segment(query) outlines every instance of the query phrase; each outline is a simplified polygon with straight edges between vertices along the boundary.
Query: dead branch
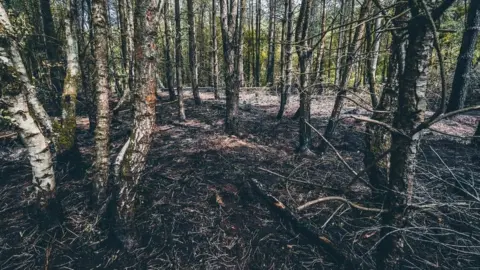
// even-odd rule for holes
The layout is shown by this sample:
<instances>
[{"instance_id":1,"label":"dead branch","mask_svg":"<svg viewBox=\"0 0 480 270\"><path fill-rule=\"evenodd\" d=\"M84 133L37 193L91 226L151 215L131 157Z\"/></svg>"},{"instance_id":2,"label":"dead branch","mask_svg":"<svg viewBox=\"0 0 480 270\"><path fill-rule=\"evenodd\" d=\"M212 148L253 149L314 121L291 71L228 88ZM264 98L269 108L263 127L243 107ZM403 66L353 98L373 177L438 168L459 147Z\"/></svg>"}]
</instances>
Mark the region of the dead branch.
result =
<instances>
[{"instance_id":1,"label":"dead branch","mask_svg":"<svg viewBox=\"0 0 480 270\"><path fill-rule=\"evenodd\" d=\"M328 197L324 197L316 199L317 200L310 201L298 207L297 208L298 211L303 210L308 207L322 202L333 201L340 201L352 207L362 211L366 211L379 213L383 213L387 212L387 210L376 208L368 208L352 202L343 197L335 196L330 196Z\"/></svg>"},{"instance_id":2,"label":"dead branch","mask_svg":"<svg viewBox=\"0 0 480 270\"><path fill-rule=\"evenodd\" d=\"M316 232L311 228L299 221L299 220L293 212L288 209L290 208L280 201L268 191L264 185L257 180L253 178L249 180L250 185L255 193L266 203L271 211L279 215L281 218L290 223L294 231L302 235L310 242L320 247L326 251L334 261L347 267L345 268L351 269L354 264L336 247L332 241Z\"/></svg>"}]
</instances>

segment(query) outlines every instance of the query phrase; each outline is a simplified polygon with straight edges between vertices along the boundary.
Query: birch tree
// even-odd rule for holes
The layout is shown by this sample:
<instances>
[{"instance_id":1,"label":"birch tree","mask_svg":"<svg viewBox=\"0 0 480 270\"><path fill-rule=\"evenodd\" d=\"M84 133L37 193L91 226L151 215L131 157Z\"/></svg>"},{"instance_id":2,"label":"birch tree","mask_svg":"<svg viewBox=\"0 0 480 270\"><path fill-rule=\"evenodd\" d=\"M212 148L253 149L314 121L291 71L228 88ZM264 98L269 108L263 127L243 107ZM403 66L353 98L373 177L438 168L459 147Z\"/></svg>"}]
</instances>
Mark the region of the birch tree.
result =
<instances>
[{"instance_id":1,"label":"birch tree","mask_svg":"<svg viewBox=\"0 0 480 270\"><path fill-rule=\"evenodd\" d=\"M193 0L187 0L188 25L189 45L189 59L190 63L189 67L190 67L192 90L196 106L201 104L201 100L198 87L198 74L197 51L197 45L195 29L195 16L193 8Z\"/></svg>"}]
</instances>

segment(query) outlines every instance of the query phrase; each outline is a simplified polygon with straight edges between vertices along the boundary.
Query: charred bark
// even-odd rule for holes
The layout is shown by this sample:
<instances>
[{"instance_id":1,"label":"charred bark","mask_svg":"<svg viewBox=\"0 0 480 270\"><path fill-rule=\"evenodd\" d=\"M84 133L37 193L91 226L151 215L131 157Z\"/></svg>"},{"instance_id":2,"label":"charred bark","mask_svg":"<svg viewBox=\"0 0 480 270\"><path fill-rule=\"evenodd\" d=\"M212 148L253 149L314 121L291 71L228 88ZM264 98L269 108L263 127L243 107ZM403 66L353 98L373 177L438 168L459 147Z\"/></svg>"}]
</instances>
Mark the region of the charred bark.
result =
<instances>
[{"instance_id":1,"label":"charred bark","mask_svg":"<svg viewBox=\"0 0 480 270\"><path fill-rule=\"evenodd\" d=\"M175 59L176 67L175 65L176 77L177 94L178 108L178 116L180 121L185 121L186 119L184 102L183 93L183 76L182 72L183 62L181 38L181 23L180 6L179 1L175 1L175 55Z\"/></svg>"},{"instance_id":2,"label":"charred bark","mask_svg":"<svg viewBox=\"0 0 480 270\"><path fill-rule=\"evenodd\" d=\"M212 78L214 90L214 95L215 99L219 99L218 86L218 76L219 72L218 65L218 56L217 35L217 25L216 4L216 0L212 0L212 14L211 18L212 38L212 53L211 51L212 57Z\"/></svg>"},{"instance_id":3,"label":"charred bark","mask_svg":"<svg viewBox=\"0 0 480 270\"><path fill-rule=\"evenodd\" d=\"M170 16L169 7L169 1L165 1L165 4L163 10L163 14L165 37L165 44L164 51L166 66L165 72L166 74L166 80L169 96L170 101L174 101L176 98L174 87L173 76L172 70L173 72L173 66L171 54L171 32L169 20L169 14Z\"/></svg>"},{"instance_id":4,"label":"charred bark","mask_svg":"<svg viewBox=\"0 0 480 270\"><path fill-rule=\"evenodd\" d=\"M201 105L201 100L198 88L198 74L197 51L197 46L195 28L195 14L193 10L193 0L187 0L188 25L189 26L188 30L189 38L189 55L191 79L192 90L194 98L195 105Z\"/></svg>"},{"instance_id":5,"label":"charred bark","mask_svg":"<svg viewBox=\"0 0 480 270\"><path fill-rule=\"evenodd\" d=\"M292 53L293 31L293 9L291 0L284 0L284 19L286 26L286 38L284 48L284 64L283 77L283 83L281 93L280 107L276 117L279 121L283 116L287 103L288 105L289 92L291 88L292 82Z\"/></svg>"}]
</instances>

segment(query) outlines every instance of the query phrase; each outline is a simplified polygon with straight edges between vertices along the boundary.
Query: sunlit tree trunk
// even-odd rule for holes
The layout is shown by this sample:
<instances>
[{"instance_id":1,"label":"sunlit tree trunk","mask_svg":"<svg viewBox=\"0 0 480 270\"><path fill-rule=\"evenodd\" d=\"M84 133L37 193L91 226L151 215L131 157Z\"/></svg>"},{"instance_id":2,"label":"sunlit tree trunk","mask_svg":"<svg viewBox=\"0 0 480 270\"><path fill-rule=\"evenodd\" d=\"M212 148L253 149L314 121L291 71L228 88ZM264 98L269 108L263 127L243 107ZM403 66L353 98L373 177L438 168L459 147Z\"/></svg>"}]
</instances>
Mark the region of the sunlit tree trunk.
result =
<instances>
[{"instance_id":1,"label":"sunlit tree trunk","mask_svg":"<svg viewBox=\"0 0 480 270\"><path fill-rule=\"evenodd\" d=\"M211 51L212 57L212 78L214 90L214 95L215 99L219 99L218 86L218 76L219 72L218 65L218 59L217 26L216 4L216 0L212 0L212 14L211 18L212 38L212 53Z\"/></svg>"},{"instance_id":2,"label":"sunlit tree trunk","mask_svg":"<svg viewBox=\"0 0 480 270\"><path fill-rule=\"evenodd\" d=\"M473 61L479 30L480 32L480 1L471 0L470 3L467 19L467 23L466 28L463 34L462 42L458 58L452 86L452 90L447 107L448 112L454 111L463 108L467 95L469 78L472 67L472 59Z\"/></svg>"},{"instance_id":3,"label":"sunlit tree trunk","mask_svg":"<svg viewBox=\"0 0 480 270\"><path fill-rule=\"evenodd\" d=\"M176 65L175 69L176 73L176 82L177 90L178 98L177 96L178 106L178 115L180 121L185 121L186 119L184 102L183 97L183 78L182 74L183 60L182 52L181 22L180 5L179 1L175 0L175 55L175 59Z\"/></svg>"},{"instance_id":4,"label":"sunlit tree trunk","mask_svg":"<svg viewBox=\"0 0 480 270\"><path fill-rule=\"evenodd\" d=\"M238 20L239 22L239 26L242 30L241 31L237 31L238 33L238 73L239 87L241 87L245 86L244 62L244 46L243 41L244 35L243 31L243 24L245 21L245 15L246 10L245 5L246 5L246 1L244 1L240 0L239 4L240 6L239 7L240 11Z\"/></svg>"},{"instance_id":5,"label":"sunlit tree trunk","mask_svg":"<svg viewBox=\"0 0 480 270\"><path fill-rule=\"evenodd\" d=\"M108 80L108 46L107 15L107 4L105 0L92 0L92 19L94 34L93 38L95 58L95 65L96 71L95 75L96 87L96 102L97 108L96 117L95 140L95 158L94 167L95 171L94 180L94 199L97 203L101 204L105 198L109 171L109 155L110 115L109 101L110 93L110 88Z\"/></svg>"},{"instance_id":6,"label":"sunlit tree trunk","mask_svg":"<svg viewBox=\"0 0 480 270\"><path fill-rule=\"evenodd\" d=\"M293 31L293 9L291 0L284 0L284 20L286 24L286 34L284 54L284 64L283 77L282 75L284 81L281 92L280 108L277 114L277 119L282 119L286 106L288 102L289 93L291 88L292 82L292 53Z\"/></svg>"},{"instance_id":7,"label":"sunlit tree trunk","mask_svg":"<svg viewBox=\"0 0 480 270\"><path fill-rule=\"evenodd\" d=\"M79 62L78 45L75 28L76 28L76 21L75 17L77 13L74 9L77 6L71 0L67 0L67 15L64 22L66 41L66 53L67 61L66 76L64 82L64 86L61 103L62 107L62 115L58 130L58 138L57 149L59 153L72 151L74 149L76 141L76 109L78 88L79 88L81 78Z\"/></svg>"},{"instance_id":8,"label":"sunlit tree trunk","mask_svg":"<svg viewBox=\"0 0 480 270\"><path fill-rule=\"evenodd\" d=\"M198 74L197 51L197 46L195 28L195 14L193 8L193 0L187 0L188 25L189 43L189 55L191 79L192 90L196 106L201 104L201 100L198 87Z\"/></svg>"},{"instance_id":9,"label":"sunlit tree trunk","mask_svg":"<svg viewBox=\"0 0 480 270\"><path fill-rule=\"evenodd\" d=\"M0 87L2 95L0 97L0 109L6 110L6 115L15 127L22 141L27 149L30 164L32 168L32 174L34 189L34 197L39 206L43 209L47 207L51 200L55 198L55 177L53 167L53 156L50 150L49 139L42 132L41 127L37 124L37 120L27 101L28 97L26 89L32 86L24 84L28 79L17 45L14 40L8 37L15 35L14 31L2 3L0 3L0 78Z\"/></svg>"},{"instance_id":10,"label":"sunlit tree trunk","mask_svg":"<svg viewBox=\"0 0 480 270\"><path fill-rule=\"evenodd\" d=\"M115 163L120 165L118 180L119 191L117 205L118 217L117 222L119 227L128 228L133 224L136 205L137 207L137 187L140 181L145 168L147 155L148 155L152 139L152 135L155 125L156 92L157 84L156 76L157 68L157 52L156 47L157 33L159 24L160 0L147 1L145 0L137 0L135 12L135 68L136 80L134 94L134 127L131 135L123 147ZM118 236L129 249L134 242L128 240L129 235L122 234Z\"/></svg>"},{"instance_id":11,"label":"sunlit tree trunk","mask_svg":"<svg viewBox=\"0 0 480 270\"><path fill-rule=\"evenodd\" d=\"M133 5L132 0L119 0L120 30L121 40L122 60L123 68L125 73L122 81L123 83L123 92L121 97L117 105L114 109L116 111L122 108L123 105L130 103L131 99L131 90L133 87L134 80L133 75L134 75L133 66L133 34L134 30L133 23Z\"/></svg>"}]
</instances>

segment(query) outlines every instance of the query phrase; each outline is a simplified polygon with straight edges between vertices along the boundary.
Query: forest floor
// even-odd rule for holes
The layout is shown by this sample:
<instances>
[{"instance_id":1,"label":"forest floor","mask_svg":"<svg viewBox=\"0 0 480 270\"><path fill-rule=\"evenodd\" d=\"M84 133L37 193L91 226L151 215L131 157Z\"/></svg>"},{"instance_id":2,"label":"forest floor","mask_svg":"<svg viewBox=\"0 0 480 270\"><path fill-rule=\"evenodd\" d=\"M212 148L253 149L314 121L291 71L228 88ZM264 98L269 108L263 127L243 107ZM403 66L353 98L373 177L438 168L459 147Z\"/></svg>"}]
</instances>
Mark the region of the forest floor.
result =
<instances>
[{"instance_id":1,"label":"forest floor","mask_svg":"<svg viewBox=\"0 0 480 270\"><path fill-rule=\"evenodd\" d=\"M353 176L330 150L323 156L296 154L298 121L290 119L299 104L295 97L290 100L284 119L278 122L275 118L279 102L277 94L264 91L242 91L240 117L240 136L228 136L223 133L224 101L215 101L211 93L202 93L203 102L202 106L195 106L190 98L186 103L187 122L177 123L176 103L158 102L157 125L140 191L142 203L136 219L137 233L141 235L141 245L129 252L105 240L108 236L88 202L91 192L88 177L73 178L64 172L58 172L58 197L64 209L65 219L51 228L42 228L26 209L25 188L30 185L31 175L26 154L18 140L0 139L0 269L259 269L338 269L338 263L310 239L301 235L285 220L273 212L250 188L249 180L253 178L264 184L271 193L324 240L332 243L355 261L359 268L370 269L373 265L374 244L379 240L378 214L356 211L339 202L331 201L298 212L295 208L310 200L325 196L340 195ZM430 131L424 138L418 160L417 171L418 185L415 189L415 201L423 201L427 195L437 201L458 199L442 197L448 187L432 183L431 178L446 181L462 179L476 189L480 181L479 150L467 145L468 140ZM345 117L340 124L332 143L349 165L357 172L363 169L364 124ZM451 269L480 261L479 257L451 252L438 259L439 248L425 244L420 252L410 257L412 265L429 265L435 268ZM440 132L465 136L472 135L480 116L472 114L443 121L433 127ZM322 132L333 105L334 96L315 96L312 106L312 125ZM93 159L93 138L88 132L88 119L78 118L78 143L86 164L90 166ZM128 135L129 127L126 122L114 122L112 133L112 161ZM350 200L369 206L368 188L360 186L354 193L346 194ZM367 111L359 109L354 103L348 102L343 113L368 115ZM321 142L314 133L314 146ZM419 222L425 222L427 218L414 218Z\"/></svg>"}]
</instances>

